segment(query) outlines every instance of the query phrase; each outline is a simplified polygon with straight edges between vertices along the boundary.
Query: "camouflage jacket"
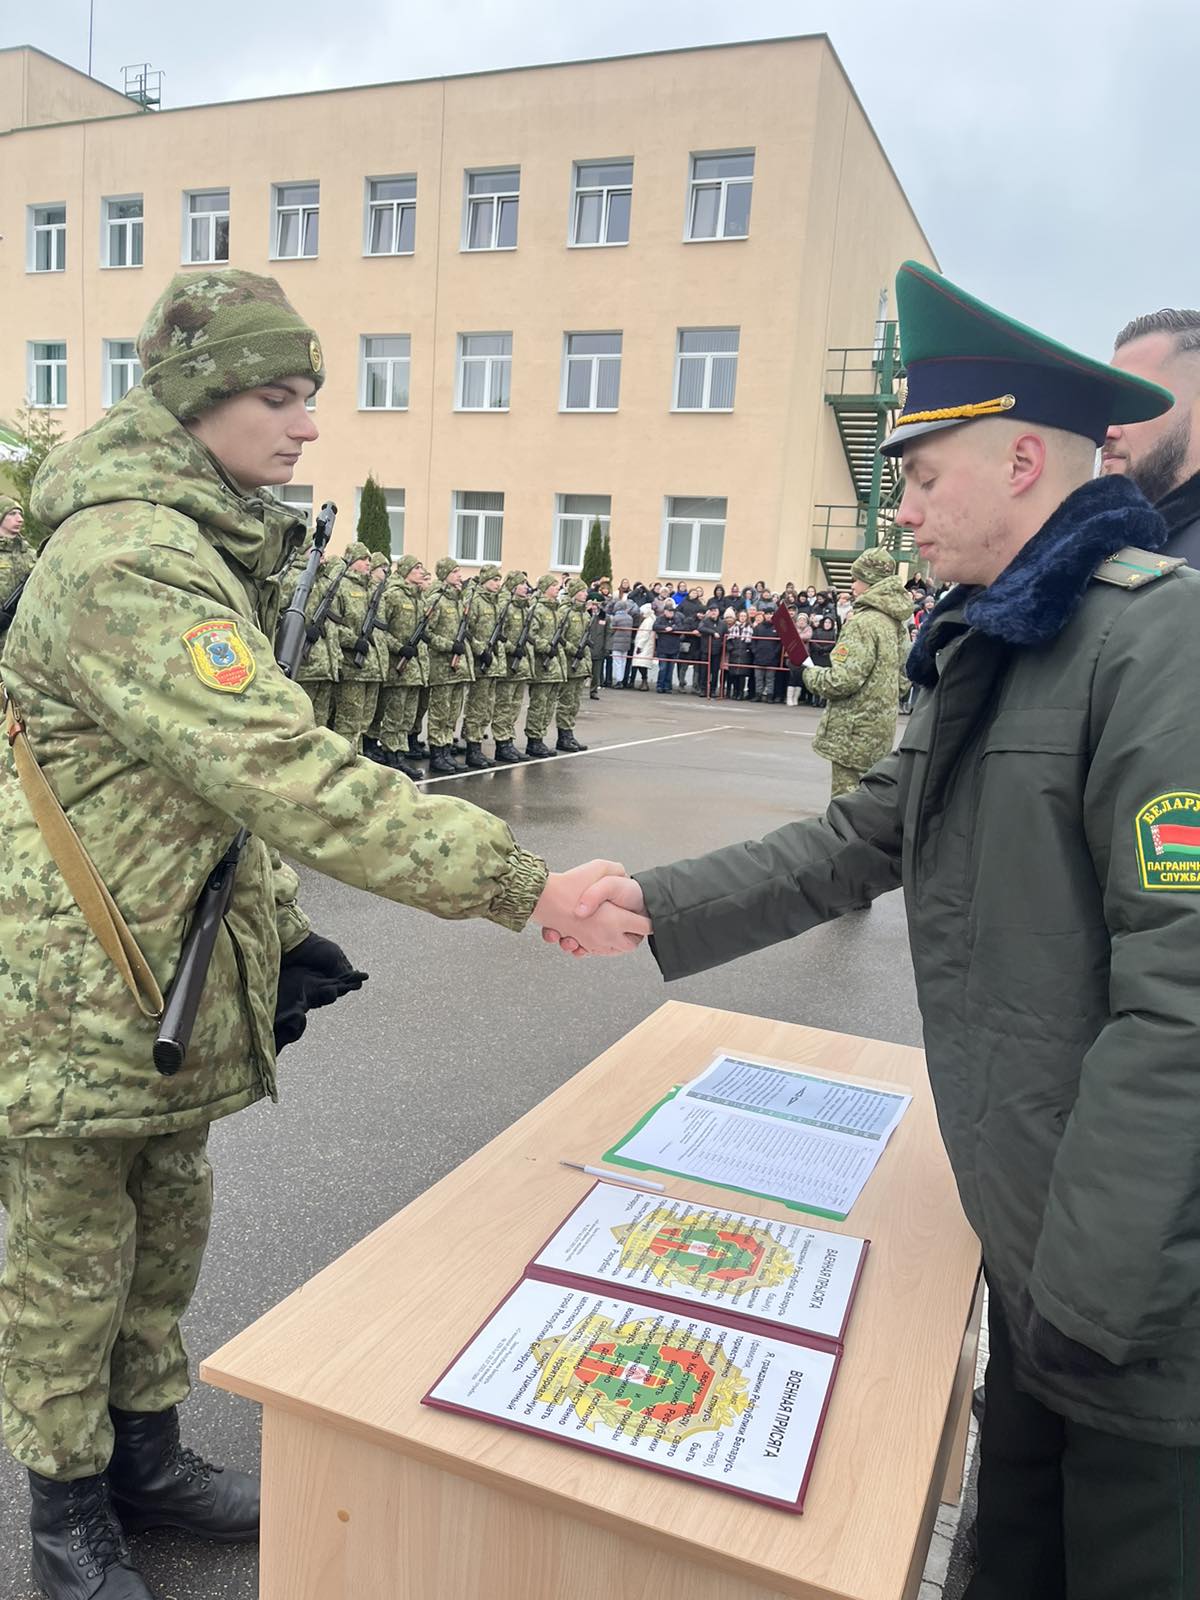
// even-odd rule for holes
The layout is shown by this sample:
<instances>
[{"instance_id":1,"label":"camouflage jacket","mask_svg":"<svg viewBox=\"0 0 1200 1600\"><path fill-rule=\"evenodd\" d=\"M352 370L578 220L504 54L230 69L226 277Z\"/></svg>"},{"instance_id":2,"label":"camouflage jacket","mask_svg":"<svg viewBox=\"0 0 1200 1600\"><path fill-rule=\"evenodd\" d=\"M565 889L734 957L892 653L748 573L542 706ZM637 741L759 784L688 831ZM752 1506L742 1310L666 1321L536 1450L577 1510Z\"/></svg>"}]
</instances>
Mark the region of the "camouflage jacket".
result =
<instances>
[{"instance_id":1,"label":"camouflage jacket","mask_svg":"<svg viewBox=\"0 0 1200 1600\"><path fill-rule=\"evenodd\" d=\"M340 674L341 653L337 626L331 617L327 617L320 636L305 647L306 652L296 675L296 682L336 682ZM310 623L340 565L336 560L331 563L327 560L318 570L306 609L306 622ZM281 605L285 608L289 605L304 569L305 561L298 557L281 581Z\"/></svg>"},{"instance_id":2,"label":"camouflage jacket","mask_svg":"<svg viewBox=\"0 0 1200 1600\"><path fill-rule=\"evenodd\" d=\"M551 602L539 595L532 600L534 611L529 637L533 660L532 679L537 682L563 682L566 678L566 662L560 635L558 646L552 650L555 638L563 621L561 606L566 602Z\"/></svg>"},{"instance_id":3,"label":"camouflage jacket","mask_svg":"<svg viewBox=\"0 0 1200 1600\"><path fill-rule=\"evenodd\" d=\"M910 687L902 675L908 648L906 622L911 613L911 601L898 576L884 579L859 596L832 652L829 667L805 667L802 674L806 689L829 702L811 746L816 753L829 760L863 773L892 750L900 695Z\"/></svg>"},{"instance_id":4,"label":"camouflage jacket","mask_svg":"<svg viewBox=\"0 0 1200 1600\"><path fill-rule=\"evenodd\" d=\"M576 653L588 634L591 621L586 609L568 602L561 602L569 607L569 613L562 645L566 669L566 676L570 679L590 677L592 664L590 648L585 647L576 661Z\"/></svg>"},{"instance_id":5,"label":"camouflage jacket","mask_svg":"<svg viewBox=\"0 0 1200 1600\"><path fill-rule=\"evenodd\" d=\"M341 650L340 681L384 682L390 670L390 655L384 623L386 591L376 614L377 624L371 633L365 658L361 666L355 663L354 654L377 584L369 573L347 572L338 589L331 613L336 620Z\"/></svg>"},{"instance_id":6,"label":"camouflage jacket","mask_svg":"<svg viewBox=\"0 0 1200 1600\"><path fill-rule=\"evenodd\" d=\"M445 582L429 590L430 621L426 636L429 648L429 685L470 683L475 677L469 634L458 659L457 669L453 666L454 646L459 632L464 606L470 605L470 593Z\"/></svg>"},{"instance_id":7,"label":"camouflage jacket","mask_svg":"<svg viewBox=\"0 0 1200 1600\"><path fill-rule=\"evenodd\" d=\"M34 514L53 529L7 641L3 671L44 771L165 992L201 886L242 823L252 831L204 990L186 1067L168 1079L152 1066L156 1022L142 1016L78 910L35 824L6 747L0 761L0 1136L147 1136L202 1124L274 1092L273 1018L281 946L295 946L308 929L295 900L296 876L271 854L277 848L346 883L451 919L482 916L516 930L525 925L545 881L545 863L518 848L506 824L464 801L425 795L396 772L354 756L344 740L313 723L309 698L274 666L279 573L301 531L275 508L236 491L193 437L139 385L80 437L54 450L35 481Z\"/></svg>"},{"instance_id":8,"label":"camouflage jacket","mask_svg":"<svg viewBox=\"0 0 1200 1600\"><path fill-rule=\"evenodd\" d=\"M507 675L506 657L502 631L495 648L491 662L487 668L480 668L479 657L488 645L501 611L507 606L510 596L503 588L494 593L480 585L475 588L468 630L474 661L476 677L500 678Z\"/></svg>"},{"instance_id":9,"label":"camouflage jacket","mask_svg":"<svg viewBox=\"0 0 1200 1600\"><path fill-rule=\"evenodd\" d=\"M36 561L36 554L20 535L0 535L0 603L7 599L13 591L33 569Z\"/></svg>"},{"instance_id":10,"label":"camouflage jacket","mask_svg":"<svg viewBox=\"0 0 1200 1600\"><path fill-rule=\"evenodd\" d=\"M425 640L419 641L416 656L404 657L399 653L415 632L428 605L426 591L402 580L391 582L385 595L386 633L391 656L391 667L388 682L408 687L419 687L428 683L429 649Z\"/></svg>"},{"instance_id":11,"label":"camouflage jacket","mask_svg":"<svg viewBox=\"0 0 1200 1600\"><path fill-rule=\"evenodd\" d=\"M528 681L532 674L532 651L527 637L524 647L518 651L518 645L529 615L529 608L533 602L529 596L514 596L512 605L506 613L503 634L506 662L506 673L509 678Z\"/></svg>"}]
</instances>

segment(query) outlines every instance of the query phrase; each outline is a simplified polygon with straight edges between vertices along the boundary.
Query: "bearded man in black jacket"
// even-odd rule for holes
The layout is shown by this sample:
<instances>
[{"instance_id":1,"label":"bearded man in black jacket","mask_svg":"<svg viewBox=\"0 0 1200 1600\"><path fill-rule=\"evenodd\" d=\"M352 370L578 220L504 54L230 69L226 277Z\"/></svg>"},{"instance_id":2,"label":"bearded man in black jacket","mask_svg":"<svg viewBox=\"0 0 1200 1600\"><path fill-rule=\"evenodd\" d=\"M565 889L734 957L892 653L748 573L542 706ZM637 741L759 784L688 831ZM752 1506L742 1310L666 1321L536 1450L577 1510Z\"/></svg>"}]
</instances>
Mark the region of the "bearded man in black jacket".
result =
<instances>
[{"instance_id":1,"label":"bearded man in black jacket","mask_svg":"<svg viewBox=\"0 0 1200 1600\"><path fill-rule=\"evenodd\" d=\"M1167 522L1170 537L1157 554L1182 558L1191 566L1200 570L1200 309L1166 309L1133 319L1117 336L1112 365L1168 387L1176 398L1171 410L1149 422L1109 428L1102 452L1102 472L1129 475Z\"/></svg>"}]
</instances>

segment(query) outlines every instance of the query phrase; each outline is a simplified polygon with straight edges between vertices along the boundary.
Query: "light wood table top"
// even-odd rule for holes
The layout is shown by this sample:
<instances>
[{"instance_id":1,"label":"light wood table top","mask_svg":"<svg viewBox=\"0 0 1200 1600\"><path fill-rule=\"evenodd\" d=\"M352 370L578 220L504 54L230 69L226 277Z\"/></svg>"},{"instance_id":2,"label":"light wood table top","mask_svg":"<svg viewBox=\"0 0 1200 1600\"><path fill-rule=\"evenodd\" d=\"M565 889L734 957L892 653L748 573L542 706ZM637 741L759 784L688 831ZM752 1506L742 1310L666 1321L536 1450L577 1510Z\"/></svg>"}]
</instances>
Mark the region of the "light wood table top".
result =
<instances>
[{"instance_id":1,"label":"light wood table top","mask_svg":"<svg viewBox=\"0 0 1200 1600\"><path fill-rule=\"evenodd\" d=\"M903 1593L928 1536L931 1487L937 1499L937 1460L979 1269L979 1247L963 1216L935 1120L921 1050L672 1001L467 1161L202 1364L203 1379L262 1403L348 1430L405 1454L791 1595L887 1600ZM915 1098L845 1224L813 1219L816 1225L873 1240L802 1516L492 1425L419 1405L421 1397L521 1274L529 1259L595 1180L559 1166L560 1157L592 1163L673 1085L695 1077L722 1047L828 1072L904 1086ZM805 1214L660 1174L670 1193L798 1222Z\"/></svg>"}]
</instances>

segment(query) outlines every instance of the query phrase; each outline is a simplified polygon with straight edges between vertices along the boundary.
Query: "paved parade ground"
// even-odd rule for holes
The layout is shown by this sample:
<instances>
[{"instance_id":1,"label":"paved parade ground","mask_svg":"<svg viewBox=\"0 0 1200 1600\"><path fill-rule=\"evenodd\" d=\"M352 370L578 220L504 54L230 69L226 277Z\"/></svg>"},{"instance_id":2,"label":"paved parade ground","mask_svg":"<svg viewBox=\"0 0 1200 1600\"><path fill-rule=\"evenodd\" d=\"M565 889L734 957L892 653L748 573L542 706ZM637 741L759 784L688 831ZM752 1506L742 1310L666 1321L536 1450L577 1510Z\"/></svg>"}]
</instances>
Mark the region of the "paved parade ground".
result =
<instances>
[{"instance_id":1,"label":"paved parade ground","mask_svg":"<svg viewBox=\"0 0 1200 1600\"><path fill-rule=\"evenodd\" d=\"M301 896L317 930L337 940L372 977L363 990L315 1016L304 1039L281 1057L281 1105L261 1105L216 1124L211 1143L217 1194L213 1237L186 1330L195 1359L209 1353L466 1158L669 998L915 1045L921 1037L899 894L788 944L665 988L648 951L613 961L574 961L543 945L534 931L518 937L485 923L446 924L305 872ZM815 711L607 691L598 704L587 702L577 731L590 753L440 782L431 792L461 795L505 817L521 842L561 868L605 854L636 870L760 834L825 807L830 768L810 751ZM137 1541L136 1553L147 1579L172 1600L253 1600L256 1547L223 1549L160 1533ZM258 1408L200 1385L185 1410L184 1438L220 1462L253 1468L258 1452ZM29 1600L26 1490L12 1461L0 1460L0 1600ZM949 1542L939 1534L929 1573L941 1583ZM563 1151L576 1158L597 1158L600 1151ZM931 1583L922 1600L942 1592Z\"/></svg>"}]
</instances>

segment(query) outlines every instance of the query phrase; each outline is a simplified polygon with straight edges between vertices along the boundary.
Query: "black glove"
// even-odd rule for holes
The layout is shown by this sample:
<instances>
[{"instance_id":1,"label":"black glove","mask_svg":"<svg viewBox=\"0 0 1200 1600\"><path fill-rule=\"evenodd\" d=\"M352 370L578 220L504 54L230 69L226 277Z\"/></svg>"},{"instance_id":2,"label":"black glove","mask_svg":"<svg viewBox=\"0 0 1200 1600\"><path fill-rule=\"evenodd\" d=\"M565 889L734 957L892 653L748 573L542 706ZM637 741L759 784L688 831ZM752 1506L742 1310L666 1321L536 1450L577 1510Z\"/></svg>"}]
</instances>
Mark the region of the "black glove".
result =
<instances>
[{"instance_id":1,"label":"black glove","mask_svg":"<svg viewBox=\"0 0 1200 1600\"><path fill-rule=\"evenodd\" d=\"M360 988L369 975L354 969L339 945L311 932L301 943L281 956L274 1030L276 1052L299 1039L305 1030L307 1011L331 1004L346 993Z\"/></svg>"},{"instance_id":2,"label":"black glove","mask_svg":"<svg viewBox=\"0 0 1200 1600\"><path fill-rule=\"evenodd\" d=\"M410 642L402 646L398 653L403 659L409 660L415 657L418 652L418 646Z\"/></svg>"},{"instance_id":3,"label":"black glove","mask_svg":"<svg viewBox=\"0 0 1200 1600\"><path fill-rule=\"evenodd\" d=\"M493 652L489 648L485 647L479 654L476 659L477 664L481 670L486 671L492 663L494 658Z\"/></svg>"},{"instance_id":4,"label":"black glove","mask_svg":"<svg viewBox=\"0 0 1200 1600\"><path fill-rule=\"evenodd\" d=\"M1064 1375L1084 1379L1101 1379L1114 1377L1130 1371L1149 1371L1157 1368L1157 1361L1140 1361L1123 1365L1113 1363L1099 1353L1067 1336L1038 1312L1030 1296L1026 1294L1022 1300L1020 1344L1026 1359L1039 1373Z\"/></svg>"}]
</instances>

